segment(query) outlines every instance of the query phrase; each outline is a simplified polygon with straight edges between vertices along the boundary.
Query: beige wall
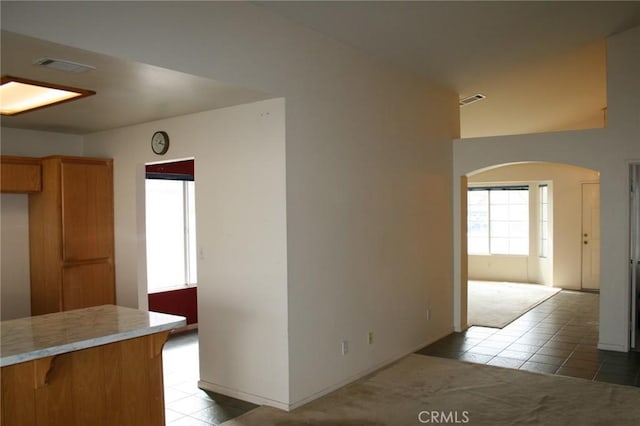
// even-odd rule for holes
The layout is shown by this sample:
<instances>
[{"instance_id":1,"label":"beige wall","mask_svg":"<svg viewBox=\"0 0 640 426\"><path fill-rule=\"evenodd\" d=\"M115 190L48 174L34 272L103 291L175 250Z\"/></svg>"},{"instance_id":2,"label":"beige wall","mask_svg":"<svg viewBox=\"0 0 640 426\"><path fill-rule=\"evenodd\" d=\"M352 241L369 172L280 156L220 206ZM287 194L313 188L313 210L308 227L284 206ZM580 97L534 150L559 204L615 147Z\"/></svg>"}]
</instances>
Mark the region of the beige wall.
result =
<instances>
[{"instance_id":1,"label":"beige wall","mask_svg":"<svg viewBox=\"0 0 640 426\"><path fill-rule=\"evenodd\" d=\"M28 222L28 196L24 194L1 194L0 199L0 300L0 320L6 320L30 316L30 288Z\"/></svg>"},{"instance_id":2,"label":"beige wall","mask_svg":"<svg viewBox=\"0 0 640 426\"><path fill-rule=\"evenodd\" d=\"M215 294L219 299L200 302L202 306L220 306L201 327L202 342L218 342L215 332L226 325L225 337L233 334L235 339L201 355L203 379L239 392L239 396L284 408L294 407L329 391L445 335L452 331L451 140L459 134L457 95L283 19L247 2L63 2L59 3L3 3L2 23L4 29L69 45L245 86L282 96L286 101L286 206L287 292L257 310L279 318L285 305L289 317L277 332L288 337L288 349L278 341L252 340L253 332L241 329L264 319L242 300L233 280L220 280ZM137 292L140 264L118 256L118 300L128 304L141 304ZM288 372L279 376L277 387L265 382L266 371L253 374L252 364L262 365L265 349L270 360L277 356L276 369L288 364ZM126 221L116 220L118 244L134 245L141 232L130 213ZM124 148L129 143L148 145L147 131L138 139L118 142ZM116 183L134 172L115 165ZM256 287L265 277L251 275L249 286ZM227 315L242 317L246 322L224 322ZM349 354L341 354L341 340L349 341ZM369 330L375 334L373 346L366 343ZM94 152L93 137L87 141L87 152ZM225 345L231 345L239 350L225 355ZM208 139L215 141L216 131L212 130ZM129 196L126 207L131 208L133 201ZM251 269L251 263L236 266ZM239 384L251 384L241 390Z\"/></svg>"},{"instance_id":3,"label":"beige wall","mask_svg":"<svg viewBox=\"0 0 640 426\"><path fill-rule=\"evenodd\" d=\"M530 188L530 256L504 256L496 255L488 256L468 255L470 279L487 280L498 280L539 283L565 289L577 290L581 288L581 264L582 242L581 236L582 194L582 183L600 182L598 172L573 166L549 163L529 163L497 167L471 174L469 178L469 185L514 184L528 184ZM539 202L537 189L539 183L548 183L551 202L551 212L550 223L552 234L551 259L541 259L538 255L539 251L538 242Z\"/></svg>"},{"instance_id":4,"label":"beige wall","mask_svg":"<svg viewBox=\"0 0 640 426\"><path fill-rule=\"evenodd\" d=\"M541 282L535 277L533 268L536 266L529 261L530 256L485 255L468 255L468 280L495 281L502 281L526 283L534 283L547 284Z\"/></svg>"},{"instance_id":5,"label":"beige wall","mask_svg":"<svg viewBox=\"0 0 640 426\"><path fill-rule=\"evenodd\" d=\"M599 347L603 349L626 351L629 347L629 199L629 163L640 158L640 144L638 138L640 127L640 58L637 53L640 42L640 26L608 39L608 63L607 67L608 97L608 128L543 134L493 137L458 140L454 141L454 179L480 169L502 164L531 161L539 161L569 164L600 171L601 206L605 206L601 213L601 278L600 307L600 328ZM460 330L466 326L461 320L461 312L466 310L460 278L461 257L454 258L454 273L455 327ZM454 184L454 257L460 244L460 189Z\"/></svg>"},{"instance_id":6,"label":"beige wall","mask_svg":"<svg viewBox=\"0 0 640 426\"><path fill-rule=\"evenodd\" d=\"M607 106L606 59L606 40L598 40L592 43L569 52L564 51L556 55L545 55L543 59L536 61L527 60L526 64L497 73L491 78L483 80L483 85L479 90L488 97L480 103L461 108L461 134L463 138L564 131L605 127L603 108ZM465 96L473 93L460 94ZM559 92L565 96L558 96Z\"/></svg>"}]
</instances>

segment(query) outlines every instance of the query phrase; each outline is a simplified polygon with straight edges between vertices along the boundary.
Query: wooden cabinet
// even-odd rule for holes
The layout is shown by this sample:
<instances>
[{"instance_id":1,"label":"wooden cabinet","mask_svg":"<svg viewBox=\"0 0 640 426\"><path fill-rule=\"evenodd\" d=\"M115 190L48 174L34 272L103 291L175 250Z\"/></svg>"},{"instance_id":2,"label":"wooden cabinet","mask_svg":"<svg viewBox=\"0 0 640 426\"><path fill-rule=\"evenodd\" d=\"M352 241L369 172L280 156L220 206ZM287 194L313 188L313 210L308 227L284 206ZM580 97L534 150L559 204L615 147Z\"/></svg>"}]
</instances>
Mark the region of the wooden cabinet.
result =
<instances>
[{"instance_id":1,"label":"wooden cabinet","mask_svg":"<svg viewBox=\"0 0 640 426\"><path fill-rule=\"evenodd\" d=\"M162 349L170 331L186 324L184 317L144 311L112 305L104 305L65 312L61 312L0 322L0 426L164 426L163 370Z\"/></svg>"},{"instance_id":2,"label":"wooden cabinet","mask_svg":"<svg viewBox=\"0 0 640 426\"><path fill-rule=\"evenodd\" d=\"M41 190L41 167L40 160L36 158L31 158L8 156L2 155L0 167L1 172L0 189L2 193L26 193L37 192Z\"/></svg>"},{"instance_id":3,"label":"wooden cabinet","mask_svg":"<svg viewBox=\"0 0 640 426\"><path fill-rule=\"evenodd\" d=\"M137 426L141 425L165 426L162 357L162 348L170 332L162 332L155 334L139 337L2 367L0 376L2 395L1 414L2 424L6 426L74 426L99 425Z\"/></svg>"},{"instance_id":4,"label":"wooden cabinet","mask_svg":"<svg viewBox=\"0 0 640 426\"><path fill-rule=\"evenodd\" d=\"M2 400L0 412L1 424L5 426L84 426L88 425L113 426L138 426L143 425L164 426L164 396L162 370L162 348L170 332L164 332L133 338L2 367L0 377Z\"/></svg>"},{"instance_id":5,"label":"wooden cabinet","mask_svg":"<svg viewBox=\"0 0 640 426\"><path fill-rule=\"evenodd\" d=\"M112 160L80 157L47 157L42 159L42 191L29 195L30 256L31 288L31 315L36 315L105 304L115 304L113 198L113 177Z\"/></svg>"}]
</instances>

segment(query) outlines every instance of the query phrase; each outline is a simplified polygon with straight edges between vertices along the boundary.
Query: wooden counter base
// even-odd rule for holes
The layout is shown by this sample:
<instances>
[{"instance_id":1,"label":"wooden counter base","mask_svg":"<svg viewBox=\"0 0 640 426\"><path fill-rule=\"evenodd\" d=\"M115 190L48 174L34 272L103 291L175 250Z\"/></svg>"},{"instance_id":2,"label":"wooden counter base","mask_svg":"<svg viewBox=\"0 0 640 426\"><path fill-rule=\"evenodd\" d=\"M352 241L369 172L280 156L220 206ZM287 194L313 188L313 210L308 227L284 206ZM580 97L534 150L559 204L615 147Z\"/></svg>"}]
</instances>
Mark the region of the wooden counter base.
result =
<instances>
[{"instance_id":1,"label":"wooden counter base","mask_svg":"<svg viewBox=\"0 0 640 426\"><path fill-rule=\"evenodd\" d=\"M137 426L141 425L164 426L164 405L162 363L162 348L168 337L169 331L144 336L7 366L1 369L2 403L2 426L40 426L44 425L61 426L101 426Z\"/></svg>"}]
</instances>

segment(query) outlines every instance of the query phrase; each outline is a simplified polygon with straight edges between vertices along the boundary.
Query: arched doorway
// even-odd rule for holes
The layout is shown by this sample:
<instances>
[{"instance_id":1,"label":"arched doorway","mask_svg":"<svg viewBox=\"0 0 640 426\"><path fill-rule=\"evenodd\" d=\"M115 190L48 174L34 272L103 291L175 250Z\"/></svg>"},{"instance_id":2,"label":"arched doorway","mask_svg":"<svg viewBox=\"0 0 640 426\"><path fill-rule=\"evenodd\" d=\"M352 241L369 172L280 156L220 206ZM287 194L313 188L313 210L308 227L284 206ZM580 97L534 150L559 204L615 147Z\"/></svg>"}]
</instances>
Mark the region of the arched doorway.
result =
<instances>
[{"instance_id":1,"label":"arched doorway","mask_svg":"<svg viewBox=\"0 0 640 426\"><path fill-rule=\"evenodd\" d=\"M546 286L572 290L597 290L599 277L599 224L597 220L599 216L599 172L590 169L564 164L546 162L520 162L496 165L467 173L461 180L460 193L460 262L456 272L460 278L460 291L458 295L460 306L460 318L456 328L462 330L468 326L467 309L468 303L467 280L506 281L541 284ZM489 233L489 218L477 217L469 222L468 215L482 216L482 205L479 210L470 203L468 198L487 201L491 192L495 199L506 199L508 193L528 201L525 206L497 205L495 211L526 211L524 217L514 218L501 217L493 223L496 229L495 234ZM487 221L486 227L477 233L479 224L483 219Z\"/></svg>"}]
</instances>

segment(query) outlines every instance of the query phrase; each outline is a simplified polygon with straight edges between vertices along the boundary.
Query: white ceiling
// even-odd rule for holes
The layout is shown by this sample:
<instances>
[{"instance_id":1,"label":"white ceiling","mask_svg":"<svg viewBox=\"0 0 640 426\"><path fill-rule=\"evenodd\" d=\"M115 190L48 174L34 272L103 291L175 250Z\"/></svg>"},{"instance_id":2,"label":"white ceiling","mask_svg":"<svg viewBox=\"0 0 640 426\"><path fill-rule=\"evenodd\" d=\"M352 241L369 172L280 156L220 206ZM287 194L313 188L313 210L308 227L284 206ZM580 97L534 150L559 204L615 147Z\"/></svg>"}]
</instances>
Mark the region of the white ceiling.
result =
<instances>
[{"instance_id":1,"label":"white ceiling","mask_svg":"<svg viewBox=\"0 0 640 426\"><path fill-rule=\"evenodd\" d=\"M465 137L573 129L601 125L606 99L605 37L640 24L640 2L534 2L332 1L254 2L264 8L393 64L447 86L464 96L480 92L487 95L487 99L461 109L461 133ZM130 62L2 31L2 74L25 77L96 90L99 95L22 115L2 118L2 126L27 128L72 133L85 133L268 98L267 94L153 66ZM44 56L67 59L96 66L96 70L81 74L72 74L35 67L33 61Z\"/></svg>"},{"instance_id":2,"label":"white ceiling","mask_svg":"<svg viewBox=\"0 0 640 426\"><path fill-rule=\"evenodd\" d=\"M7 75L91 90L98 93L94 96L18 115L2 117L2 126L75 134L83 134L198 112L271 98L266 93L226 84L209 79L145 64L133 62L57 44L9 32L1 31L1 70L3 76ZM44 57L62 59L93 66L97 69L81 73L70 73L34 65L33 61Z\"/></svg>"}]
</instances>

